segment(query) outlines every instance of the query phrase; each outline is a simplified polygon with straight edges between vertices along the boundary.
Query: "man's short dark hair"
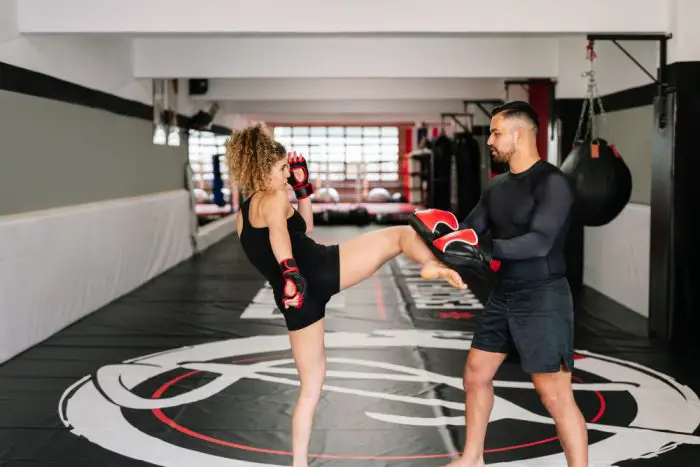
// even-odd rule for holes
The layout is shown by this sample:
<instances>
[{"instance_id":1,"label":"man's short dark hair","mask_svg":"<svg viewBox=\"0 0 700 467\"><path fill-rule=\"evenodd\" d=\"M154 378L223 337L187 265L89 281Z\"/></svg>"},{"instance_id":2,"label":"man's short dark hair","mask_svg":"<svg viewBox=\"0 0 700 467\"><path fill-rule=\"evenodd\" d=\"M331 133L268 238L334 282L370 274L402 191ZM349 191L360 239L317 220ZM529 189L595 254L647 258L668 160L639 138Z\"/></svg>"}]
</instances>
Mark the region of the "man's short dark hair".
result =
<instances>
[{"instance_id":1,"label":"man's short dark hair","mask_svg":"<svg viewBox=\"0 0 700 467\"><path fill-rule=\"evenodd\" d=\"M501 104L497 104L493 109L491 113L491 118L501 114L505 117L517 117L524 118L531 122L537 131L539 124L539 117L532 107L527 102L521 101L511 101Z\"/></svg>"}]
</instances>

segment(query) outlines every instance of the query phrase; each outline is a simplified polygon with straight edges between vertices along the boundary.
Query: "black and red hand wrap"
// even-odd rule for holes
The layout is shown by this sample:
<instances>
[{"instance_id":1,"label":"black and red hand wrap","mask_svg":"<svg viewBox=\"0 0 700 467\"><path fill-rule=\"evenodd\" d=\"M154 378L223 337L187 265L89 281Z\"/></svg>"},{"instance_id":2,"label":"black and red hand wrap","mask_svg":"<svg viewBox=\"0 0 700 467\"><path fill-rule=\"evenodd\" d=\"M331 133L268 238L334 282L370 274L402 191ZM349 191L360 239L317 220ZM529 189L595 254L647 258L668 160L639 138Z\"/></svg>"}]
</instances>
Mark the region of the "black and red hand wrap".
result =
<instances>
[{"instance_id":1,"label":"black and red hand wrap","mask_svg":"<svg viewBox=\"0 0 700 467\"><path fill-rule=\"evenodd\" d=\"M309 175L307 162L303 156L295 152L288 155L288 159L290 168L290 177L288 178L288 182L293 189L295 193L297 200L300 200L308 197L315 192L312 185L309 180Z\"/></svg>"},{"instance_id":2,"label":"black and red hand wrap","mask_svg":"<svg viewBox=\"0 0 700 467\"><path fill-rule=\"evenodd\" d=\"M291 258L280 261L280 265L284 282L283 289L284 297L282 301L285 305L289 301L298 298L298 304L295 308L301 308L307 291L307 283L296 264L295 260Z\"/></svg>"}]
</instances>

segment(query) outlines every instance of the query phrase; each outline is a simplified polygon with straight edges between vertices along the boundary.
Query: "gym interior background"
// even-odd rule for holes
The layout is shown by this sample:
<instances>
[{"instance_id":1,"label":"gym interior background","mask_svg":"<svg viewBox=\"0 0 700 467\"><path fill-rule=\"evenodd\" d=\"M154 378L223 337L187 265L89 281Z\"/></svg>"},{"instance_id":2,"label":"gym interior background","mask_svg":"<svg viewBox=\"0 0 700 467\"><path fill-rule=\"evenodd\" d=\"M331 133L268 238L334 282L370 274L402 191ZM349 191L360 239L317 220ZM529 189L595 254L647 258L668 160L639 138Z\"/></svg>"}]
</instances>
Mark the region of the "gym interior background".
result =
<instances>
[{"instance_id":1,"label":"gym interior background","mask_svg":"<svg viewBox=\"0 0 700 467\"><path fill-rule=\"evenodd\" d=\"M635 15L628 15L624 0L588 1L555 8L557 27L532 19L553 4L540 0L524 9L512 5L513 20L489 5L463 6L448 0L430 10L430 19L414 21L402 11L386 12L371 22L352 24L357 1L318 11L307 0L291 9L274 0L267 8L279 10L272 19L245 6L213 4L219 11L196 23L185 16L201 16L208 8L168 7L164 16L157 1L130 11L130 3L96 4L76 0L58 9L39 0L0 2L0 140L3 146L0 176L0 316L2 327L0 362L11 362L32 347L189 260L234 237L234 220L243 195L229 183L223 145L232 131L259 120L273 127L277 140L307 157L315 185L314 212L318 226L350 225L360 230L403 221L412 209L435 206L464 214L489 178L505 168L492 163L486 145L490 110L497 101L520 99L529 101L541 115L540 153L551 163L561 165L571 149L593 66L599 104L593 117L600 136L616 146L634 178L630 201L611 223L595 227L574 225L568 244L569 279L576 294L577 313L590 313L620 329L653 339L670 351L696 352L700 305L694 263L699 258L692 221L700 186L693 179L698 159L694 151L700 107L700 36L690 22L700 11L693 0L640 0ZM462 139L460 168L440 165L440 138ZM594 44L595 60L587 59L588 44ZM598 7L609 12L582 16Z\"/></svg>"}]
</instances>

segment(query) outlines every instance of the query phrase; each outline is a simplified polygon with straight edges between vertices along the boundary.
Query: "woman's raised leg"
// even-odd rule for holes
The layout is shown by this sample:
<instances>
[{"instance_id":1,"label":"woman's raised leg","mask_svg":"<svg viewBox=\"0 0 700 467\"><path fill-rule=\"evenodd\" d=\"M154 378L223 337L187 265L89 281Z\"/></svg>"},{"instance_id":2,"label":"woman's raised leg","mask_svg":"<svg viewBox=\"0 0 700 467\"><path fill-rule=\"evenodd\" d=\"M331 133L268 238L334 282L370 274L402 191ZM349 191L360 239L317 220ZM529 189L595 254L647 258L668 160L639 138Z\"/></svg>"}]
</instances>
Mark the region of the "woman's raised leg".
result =
<instances>
[{"instance_id":1,"label":"woman's raised leg","mask_svg":"<svg viewBox=\"0 0 700 467\"><path fill-rule=\"evenodd\" d=\"M423 266L421 276L426 279L444 279L457 288L466 288L459 274L438 262L430 250L410 226L394 226L366 233L340 244L340 289L346 289L370 277L386 262L402 253L410 260Z\"/></svg>"},{"instance_id":2,"label":"woman's raised leg","mask_svg":"<svg viewBox=\"0 0 700 467\"><path fill-rule=\"evenodd\" d=\"M289 332L291 347L293 356L300 380L300 389L297 401L292 416L292 439L293 467L308 467L308 448L317 407L321 394L326 372L326 359L324 339L324 318L301 330Z\"/></svg>"}]
</instances>

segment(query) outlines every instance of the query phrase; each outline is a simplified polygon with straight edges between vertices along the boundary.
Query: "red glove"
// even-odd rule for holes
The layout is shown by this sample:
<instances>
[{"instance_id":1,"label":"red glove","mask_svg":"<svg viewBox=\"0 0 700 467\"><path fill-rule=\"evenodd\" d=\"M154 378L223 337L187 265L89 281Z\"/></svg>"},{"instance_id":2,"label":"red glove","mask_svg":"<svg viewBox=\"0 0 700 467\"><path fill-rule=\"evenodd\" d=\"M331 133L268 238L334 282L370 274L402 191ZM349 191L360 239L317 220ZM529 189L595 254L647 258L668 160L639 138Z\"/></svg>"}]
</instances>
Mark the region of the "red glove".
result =
<instances>
[{"instance_id":1,"label":"red glove","mask_svg":"<svg viewBox=\"0 0 700 467\"><path fill-rule=\"evenodd\" d=\"M459 223L455 215L450 212L437 209L426 209L424 210L417 210L410 214L408 221L412 228L421 236L424 241L431 242L449 233L456 231L459 227Z\"/></svg>"},{"instance_id":2,"label":"red glove","mask_svg":"<svg viewBox=\"0 0 700 467\"><path fill-rule=\"evenodd\" d=\"M283 292L285 297L282 301L284 305L289 301L298 298L298 304L295 308L301 308L307 291L307 282L301 274L294 259L290 258L282 261L280 264L284 281L283 288Z\"/></svg>"},{"instance_id":3,"label":"red glove","mask_svg":"<svg viewBox=\"0 0 700 467\"><path fill-rule=\"evenodd\" d=\"M297 200L300 200L308 197L314 193L313 185L309 182L309 176L307 162L303 156L295 152L287 154L291 173L288 182L293 189L295 193Z\"/></svg>"},{"instance_id":4,"label":"red glove","mask_svg":"<svg viewBox=\"0 0 700 467\"><path fill-rule=\"evenodd\" d=\"M439 261L458 272L462 277L471 275L484 276L498 271L501 263L496 260L490 262L479 244L479 238L475 231L469 228L460 229L459 222L453 213L437 209L427 209L419 211L415 211L408 217L409 225L417 232L419 236Z\"/></svg>"},{"instance_id":5,"label":"red glove","mask_svg":"<svg viewBox=\"0 0 700 467\"><path fill-rule=\"evenodd\" d=\"M482 276L498 271L497 270L496 264L490 264L480 247L478 236L474 230L467 228L468 229L457 230L442 236L434 241L429 246L437 258L446 265L455 270L464 276L464 274Z\"/></svg>"},{"instance_id":6,"label":"red glove","mask_svg":"<svg viewBox=\"0 0 700 467\"><path fill-rule=\"evenodd\" d=\"M485 260L479 246L479 241L476 232L472 229L464 229L452 232L441 237L433 242L434 247L442 253L451 257L453 261L460 262L464 261L467 264L476 261L481 262Z\"/></svg>"}]
</instances>

